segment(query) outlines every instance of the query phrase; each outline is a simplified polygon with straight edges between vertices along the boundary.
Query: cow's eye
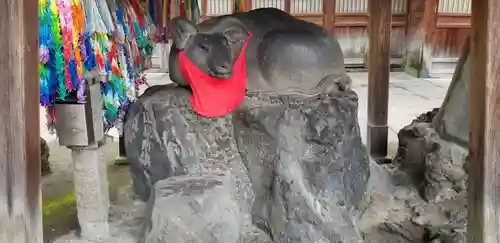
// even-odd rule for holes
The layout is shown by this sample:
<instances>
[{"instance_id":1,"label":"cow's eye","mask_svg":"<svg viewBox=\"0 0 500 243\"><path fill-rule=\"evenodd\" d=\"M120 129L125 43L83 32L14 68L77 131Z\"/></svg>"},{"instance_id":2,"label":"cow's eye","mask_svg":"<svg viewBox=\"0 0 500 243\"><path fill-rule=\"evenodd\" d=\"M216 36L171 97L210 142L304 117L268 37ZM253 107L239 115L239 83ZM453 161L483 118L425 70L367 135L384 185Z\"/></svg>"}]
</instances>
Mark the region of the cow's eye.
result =
<instances>
[{"instance_id":1,"label":"cow's eye","mask_svg":"<svg viewBox=\"0 0 500 243\"><path fill-rule=\"evenodd\" d=\"M205 44L200 44L199 47L202 51L206 51L205 52L209 50L208 46Z\"/></svg>"}]
</instances>

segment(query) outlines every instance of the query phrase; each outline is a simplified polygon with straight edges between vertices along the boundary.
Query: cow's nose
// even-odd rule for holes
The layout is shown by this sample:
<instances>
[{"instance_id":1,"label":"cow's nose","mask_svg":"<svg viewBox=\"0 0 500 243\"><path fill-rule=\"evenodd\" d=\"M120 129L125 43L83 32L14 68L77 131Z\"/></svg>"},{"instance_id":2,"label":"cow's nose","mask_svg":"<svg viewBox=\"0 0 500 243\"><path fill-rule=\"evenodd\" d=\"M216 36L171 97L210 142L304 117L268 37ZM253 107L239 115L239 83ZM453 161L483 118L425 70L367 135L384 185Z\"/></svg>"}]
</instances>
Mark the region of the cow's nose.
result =
<instances>
[{"instance_id":1,"label":"cow's nose","mask_svg":"<svg viewBox=\"0 0 500 243\"><path fill-rule=\"evenodd\" d=\"M231 71L230 68L230 64L227 62L223 62L225 63L220 63L217 68L217 72L221 74L226 74L230 72Z\"/></svg>"}]
</instances>

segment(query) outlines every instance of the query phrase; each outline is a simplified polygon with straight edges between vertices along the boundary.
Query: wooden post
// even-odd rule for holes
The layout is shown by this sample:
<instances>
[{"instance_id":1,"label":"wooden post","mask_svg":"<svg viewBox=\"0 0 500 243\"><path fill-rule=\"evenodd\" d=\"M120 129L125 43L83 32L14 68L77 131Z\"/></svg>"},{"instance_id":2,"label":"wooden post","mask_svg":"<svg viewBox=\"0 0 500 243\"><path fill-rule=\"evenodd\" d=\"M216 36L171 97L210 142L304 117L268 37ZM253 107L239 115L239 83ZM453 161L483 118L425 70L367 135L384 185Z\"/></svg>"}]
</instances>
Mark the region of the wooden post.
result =
<instances>
[{"instance_id":1,"label":"wooden post","mask_svg":"<svg viewBox=\"0 0 500 243\"><path fill-rule=\"evenodd\" d=\"M200 22L207 19L208 18L207 15L207 7L208 9L207 3L208 5L207 0L201 0L201 14L200 18L201 20Z\"/></svg>"},{"instance_id":2,"label":"wooden post","mask_svg":"<svg viewBox=\"0 0 500 243\"><path fill-rule=\"evenodd\" d=\"M430 73L432 68L432 54L433 50L432 46L433 42L434 34L436 27L437 16L438 0L412 0L408 2L407 37L406 63L405 67L406 71L416 77L426 78L430 77Z\"/></svg>"},{"instance_id":3,"label":"wooden post","mask_svg":"<svg viewBox=\"0 0 500 243\"><path fill-rule=\"evenodd\" d=\"M245 11L249 11L252 10L252 0L246 0L245 3Z\"/></svg>"},{"instance_id":4,"label":"wooden post","mask_svg":"<svg viewBox=\"0 0 500 243\"><path fill-rule=\"evenodd\" d=\"M468 242L479 243L500 243L500 105L500 3L496 0L473 1L472 8L471 74L474 75L473 81L469 87L469 151L468 174L468 221L467 226Z\"/></svg>"},{"instance_id":5,"label":"wooden post","mask_svg":"<svg viewBox=\"0 0 500 243\"><path fill-rule=\"evenodd\" d=\"M0 97L0 113L1 117L0 130L0 242L39 243L43 242L43 236L41 210L41 187L39 111L38 42L38 23L37 2L32 0L4 0L0 5L0 45L3 49L0 53L0 78L1 82Z\"/></svg>"},{"instance_id":6,"label":"wooden post","mask_svg":"<svg viewBox=\"0 0 500 243\"><path fill-rule=\"evenodd\" d=\"M329 32L333 33L334 31L334 24L335 14L336 0L323 0L323 12L324 16L323 23L324 28L328 30Z\"/></svg>"},{"instance_id":7,"label":"wooden post","mask_svg":"<svg viewBox=\"0 0 500 243\"><path fill-rule=\"evenodd\" d=\"M284 11L287 13L291 14L291 0L284 0Z\"/></svg>"},{"instance_id":8,"label":"wooden post","mask_svg":"<svg viewBox=\"0 0 500 243\"><path fill-rule=\"evenodd\" d=\"M370 19L369 20L369 41L368 64L369 69L368 92L368 115L367 146L370 154L375 160L384 159L387 155L388 129L388 109L389 87L390 61L390 49L392 6L391 0L380 0L374 1L370 0L368 3Z\"/></svg>"}]
</instances>

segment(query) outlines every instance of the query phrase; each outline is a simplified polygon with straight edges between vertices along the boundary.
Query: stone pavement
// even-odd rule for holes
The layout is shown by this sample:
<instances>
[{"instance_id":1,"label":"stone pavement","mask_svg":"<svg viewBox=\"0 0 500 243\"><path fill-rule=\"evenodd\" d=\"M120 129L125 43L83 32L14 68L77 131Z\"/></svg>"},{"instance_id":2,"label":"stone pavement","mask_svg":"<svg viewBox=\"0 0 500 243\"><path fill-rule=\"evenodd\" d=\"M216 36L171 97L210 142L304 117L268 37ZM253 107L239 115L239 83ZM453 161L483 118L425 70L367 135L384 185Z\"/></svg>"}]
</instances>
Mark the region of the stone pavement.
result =
<instances>
[{"instance_id":1,"label":"stone pavement","mask_svg":"<svg viewBox=\"0 0 500 243\"><path fill-rule=\"evenodd\" d=\"M439 79L418 79L402 72L393 72L390 76L389 105L388 110L389 120L388 118L389 132L389 142L397 141L397 134L401 128L410 123L411 121L422 113L432 110L434 108L440 107L445 96L452 77ZM353 90L359 95L359 109L358 113L361 132L364 140L366 139L367 119L368 85L368 73L349 73L353 81Z\"/></svg>"}]
</instances>

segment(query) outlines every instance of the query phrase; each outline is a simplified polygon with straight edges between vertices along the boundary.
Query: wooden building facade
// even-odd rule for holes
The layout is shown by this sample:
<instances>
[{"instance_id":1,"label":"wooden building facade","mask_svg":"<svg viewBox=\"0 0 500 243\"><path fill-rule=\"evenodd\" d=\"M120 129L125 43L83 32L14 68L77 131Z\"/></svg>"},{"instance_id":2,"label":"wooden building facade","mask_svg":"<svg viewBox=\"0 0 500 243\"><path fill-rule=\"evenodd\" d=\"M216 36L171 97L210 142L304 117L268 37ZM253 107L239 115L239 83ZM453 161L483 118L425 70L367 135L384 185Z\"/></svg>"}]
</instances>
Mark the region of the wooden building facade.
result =
<instances>
[{"instance_id":1,"label":"wooden building facade","mask_svg":"<svg viewBox=\"0 0 500 243\"><path fill-rule=\"evenodd\" d=\"M404 68L409 72L419 77L427 77L453 73L460 51L470 27L471 0L392 0L391 66ZM344 53L346 66L351 67L367 67L369 13L368 12L368 0L245 0L245 9L250 10L265 7L274 7L285 11L299 18L322 26L329 30L336 35ZM232 13L233 0L200 0L200 5L202 19Z\"/></svg>"}]
</instances>

